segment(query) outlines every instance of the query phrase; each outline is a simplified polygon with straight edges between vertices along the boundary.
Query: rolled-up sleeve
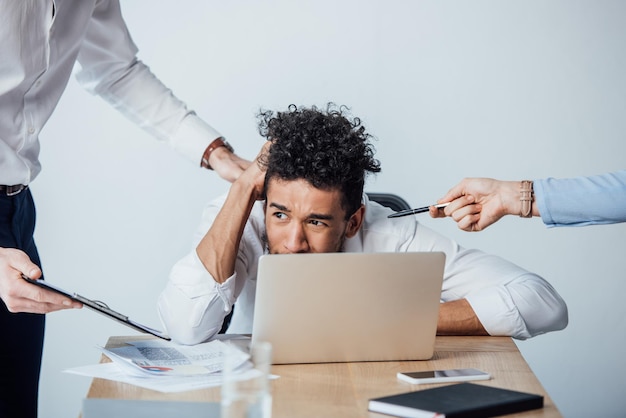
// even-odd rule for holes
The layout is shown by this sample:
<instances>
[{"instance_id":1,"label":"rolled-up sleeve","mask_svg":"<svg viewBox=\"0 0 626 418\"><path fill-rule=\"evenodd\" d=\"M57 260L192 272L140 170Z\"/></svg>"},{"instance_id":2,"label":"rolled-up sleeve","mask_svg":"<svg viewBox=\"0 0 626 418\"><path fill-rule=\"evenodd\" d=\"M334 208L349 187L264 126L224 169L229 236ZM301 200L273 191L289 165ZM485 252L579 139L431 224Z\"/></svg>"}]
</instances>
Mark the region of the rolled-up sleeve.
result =
<instances>
[{"instance_id":1,"label":"rolled-up sleeve","mask_svg":"<svg viewBox=\"0 0 626 418\"><path fill-rule=\"evenodd\" d=\"M547 332L559 330L565 328L568 322L568 316L566 304L550 284L536 275L530 274L522 274L510 283L478 290L467 295L466 298L488 333L495 336L510 336L520 339L527 339Z\"/></svg>"},{"instance_id":2,"label":"rolled-up sleeve","mask_svg":"<svg viewBox=\"0 0 626 418\"><path fill-rule=\"evenodd\" d=\"M158 309L161 320L170 336L174 341L184 344L196 344L208 340L220 331L225 316L231 311L235 298L236 273L225 282L221 284L217 283L204 267L194 251L179 261L171 270L169 280L158 301Z\"/></svg>"},{"instance_id":3,"label":"rolled-up sleeve","mask_svg":"<svg viewBox=\"0 0 626 418\"><path fill-rule=\"evenodd\" d=\"M568 321L568 313L566 304L556 290L543 278L497 256L488 254L478 250L467 249L429 229L420 225L418 231L420 245L419 250L442 251L446 254L446 264L442 292L442 302L465 298L470 304L478 318L488 333L495 336L509 336L519 339L525 339L548 332L566 328Z\"/></svg>"}]
</instances>

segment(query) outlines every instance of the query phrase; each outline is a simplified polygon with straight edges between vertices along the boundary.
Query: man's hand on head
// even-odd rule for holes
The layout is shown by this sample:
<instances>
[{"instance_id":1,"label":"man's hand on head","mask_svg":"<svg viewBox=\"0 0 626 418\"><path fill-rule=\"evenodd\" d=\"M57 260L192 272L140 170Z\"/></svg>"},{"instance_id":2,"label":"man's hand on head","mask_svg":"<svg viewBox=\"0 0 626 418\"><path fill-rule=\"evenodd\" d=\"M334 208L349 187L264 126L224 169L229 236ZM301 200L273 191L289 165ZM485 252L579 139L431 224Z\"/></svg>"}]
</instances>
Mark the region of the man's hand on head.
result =
<instances>
[{"instance_id":1,"label":"man's hand on head","mask_svg":"<svg viewBox=\"0 0 626 418\"><path fill-rule=\"evenodd\" d=\"M264 163L266 161L272 142L266 141L254 160L241 175L237 180L237 182L253 187L255 200L259 200L262 199L264 190L263 190L265 181L266 167Z\"/></svg>"}]
</instances>

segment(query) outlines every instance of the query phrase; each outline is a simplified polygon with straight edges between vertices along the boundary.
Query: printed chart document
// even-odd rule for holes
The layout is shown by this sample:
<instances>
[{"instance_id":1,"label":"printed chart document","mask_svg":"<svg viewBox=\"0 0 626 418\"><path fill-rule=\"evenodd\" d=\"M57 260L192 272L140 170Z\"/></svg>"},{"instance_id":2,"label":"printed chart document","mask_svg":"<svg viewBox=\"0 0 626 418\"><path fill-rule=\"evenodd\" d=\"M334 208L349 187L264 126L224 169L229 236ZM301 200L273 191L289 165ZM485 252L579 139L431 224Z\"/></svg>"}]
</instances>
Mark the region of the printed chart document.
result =
<instances>
[{"instance_id":1,"label":"printed chart document","mask_svg":"<svg viewBox=\"0 0 626 418\"><path fill-rule=\"evenodd\" d=\"M220 385L222 381L221 373L225 354L229 350L233 350L237 356L242 379L247 378L248 373L254 373L249 362L249 355L230 344L217 340L192 346L179 345L168 341L154 340L129 341L127 346L107 349L101 348L102 352L113 362L69 369L65 372L86 376L119 381L162 392L177 392L197 389Z\"/></svg>"},{"instance_id":2,"label":"printed chart document","mask_svg":"<svg viewBox=\"0 0 626 418\"><path fill-rule=\"evenodd\" d=\"M102 352L114 362L120 366L127 369L130 373L147 373L155 375L177 375L182 376L205 375L221 371L223 367L224 353L231 348L225 343L218 340L191 346L180 345L162 340L141 340L129 342L127 346L107 349L101 348ZM238 354L238 366L242 365L249 359L249 355L240 350L233 347L232 350Z\"/></svg>"}]
</instances>

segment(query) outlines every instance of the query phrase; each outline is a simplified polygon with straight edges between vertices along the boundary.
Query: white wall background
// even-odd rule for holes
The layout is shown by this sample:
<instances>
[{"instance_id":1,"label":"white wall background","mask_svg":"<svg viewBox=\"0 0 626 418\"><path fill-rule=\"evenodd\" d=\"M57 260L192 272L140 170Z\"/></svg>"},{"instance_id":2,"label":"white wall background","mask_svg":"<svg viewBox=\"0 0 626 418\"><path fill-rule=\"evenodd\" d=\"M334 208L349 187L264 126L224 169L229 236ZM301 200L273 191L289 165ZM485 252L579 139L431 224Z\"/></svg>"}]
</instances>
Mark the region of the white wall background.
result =
<instances>
[{"instance_id":1,"label":"white wall background","mask_svg":"<svg viewBox=\"0 0 626 418\"><path fill-rule=\"evenodd\" d=\"M368 183L367 190L397 192L415 206L432 203L464 176L486 176L512 180L596 174L626 167L626 3L622 1L492 1L452 2L353 0L203 2L134 0L122 2L123 11L144 62L181 98L229 138L241 155L252 159L262 142L256 131L255 115L260 107L284 110L289 104L322 105L329 101L349 105L378 139L376 146L384 171ZM213 173L202 171L125 120L103 102L72 83L42 136L43 173L32 186L38 207L37 239L48 281L108 302L112 307L150 325L159 326L155 302L173 263L190 249L190 239L205 202L227 190L227 185ZM566 330L519 343L521 352L565 417L622 417L626 406L626 362L625 251L626 225L547 230L540 220L507 219L479 234L460 232L450 219L434 220L423 214L423 222L464 244L498 254L546 277L568 302L571 323ZM41 418L77 417L90 379L62 373L66 368L95 363L100 356L95 346L104 344L109 336L133 334L130 330L87 310L49 314L40 394Z\"/></svg>"}]
</instances>

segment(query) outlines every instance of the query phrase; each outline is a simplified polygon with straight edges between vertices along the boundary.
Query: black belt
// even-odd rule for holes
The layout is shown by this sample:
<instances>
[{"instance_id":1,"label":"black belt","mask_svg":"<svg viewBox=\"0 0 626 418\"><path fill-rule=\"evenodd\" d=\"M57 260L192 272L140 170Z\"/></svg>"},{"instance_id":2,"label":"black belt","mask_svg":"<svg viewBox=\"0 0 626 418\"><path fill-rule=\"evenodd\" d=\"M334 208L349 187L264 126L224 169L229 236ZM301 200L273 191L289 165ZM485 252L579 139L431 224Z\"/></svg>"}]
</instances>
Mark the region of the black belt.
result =
<instances>
[{"instance_id":1,"label":"black belt","mask_svg":"<svg viewBox=\"0 0 626 418\"><path fill-rule=\"evenodd\" d=\"M7 186L5 185L0 185L0 195L13 196L18 194L27 188L29 186L20 184L18 185Z\"/></svg>"}]
</instances>

